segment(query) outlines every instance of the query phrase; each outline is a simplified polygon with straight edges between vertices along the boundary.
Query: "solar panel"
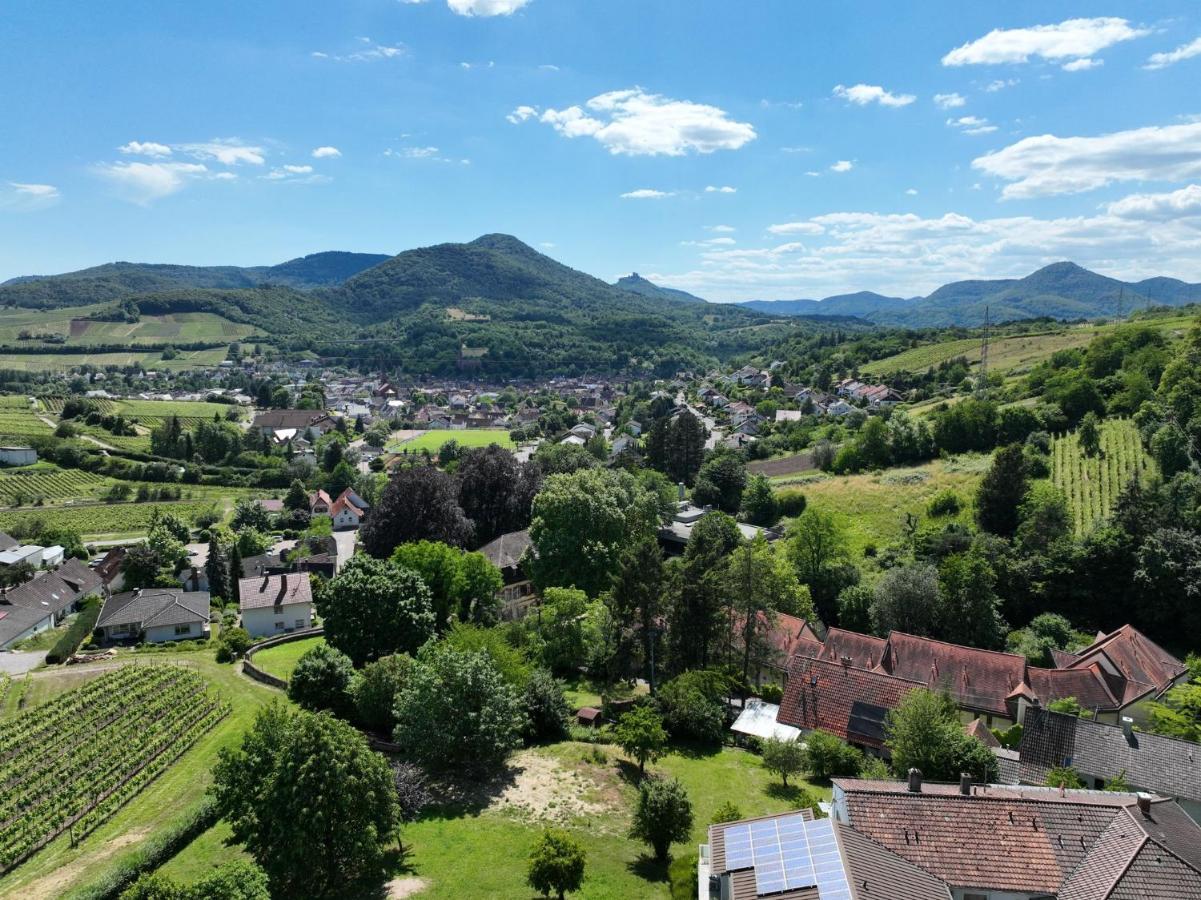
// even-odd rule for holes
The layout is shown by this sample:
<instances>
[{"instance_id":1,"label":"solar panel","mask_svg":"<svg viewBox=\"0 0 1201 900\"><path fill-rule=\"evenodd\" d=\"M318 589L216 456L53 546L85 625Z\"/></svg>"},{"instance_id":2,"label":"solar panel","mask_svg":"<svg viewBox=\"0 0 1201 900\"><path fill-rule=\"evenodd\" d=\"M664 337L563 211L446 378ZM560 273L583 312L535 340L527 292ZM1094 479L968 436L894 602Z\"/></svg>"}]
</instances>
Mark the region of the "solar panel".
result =
<instances>
[{"instance_id":1,"label":"solar panel","mask_svg":"<svg viewBox=\"0 0 1201 900\"><path fill-rule=\"evenodd\" d=\"M820 900L853 900L834 831L833 821L826 819L809 821L797 814L774 819L729 827L725 832L726 870L754 868L757 893L764 895L808 887L818 887Z\"/></svg>"}]
</instances>

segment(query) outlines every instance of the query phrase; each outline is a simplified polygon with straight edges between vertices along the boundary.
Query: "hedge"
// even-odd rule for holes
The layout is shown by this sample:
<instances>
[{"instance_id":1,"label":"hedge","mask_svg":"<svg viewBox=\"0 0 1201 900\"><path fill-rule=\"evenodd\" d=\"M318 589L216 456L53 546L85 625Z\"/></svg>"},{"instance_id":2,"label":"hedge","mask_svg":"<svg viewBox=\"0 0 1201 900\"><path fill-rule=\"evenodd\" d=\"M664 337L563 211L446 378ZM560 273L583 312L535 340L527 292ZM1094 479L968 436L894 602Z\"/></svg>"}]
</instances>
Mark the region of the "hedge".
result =
<instances>
[{"instance_id":1,"label":"hedge","mask_svg":"<svg viewBox=\"0 0 1201 900\"><path fill-rule=\"evenodd\" d=\"M47 654L46 661L49 665L63 662L74 654L86 638L92 634L101 610L100 598L92 597L84 601L84 607L75 620Z\"/></svg>"}]
</instances>

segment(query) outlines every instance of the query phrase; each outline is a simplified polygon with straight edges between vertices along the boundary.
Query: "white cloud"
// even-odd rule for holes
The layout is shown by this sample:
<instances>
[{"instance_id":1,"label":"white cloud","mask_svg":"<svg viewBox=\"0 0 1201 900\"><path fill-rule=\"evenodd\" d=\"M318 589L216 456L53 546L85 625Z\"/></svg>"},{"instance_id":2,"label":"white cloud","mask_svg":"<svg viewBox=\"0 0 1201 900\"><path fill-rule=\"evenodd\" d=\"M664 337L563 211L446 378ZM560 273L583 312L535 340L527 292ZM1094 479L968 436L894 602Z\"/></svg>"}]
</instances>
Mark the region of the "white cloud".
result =
<instances>
[{"instance_id":1,"label":"white cloud","mask_svg":"<svg viewBox=\"0 0 1201 900\"><path fill-rule=\"evenodd\" d=\"M828 168L832 171L838 173L844 173L853 169L853 162L848 160L838 160Z\"/></svg>"},{"instance_id":2,"label":"white cloud","mask_svg":"<svg viewBox=\"0 0 1201 900\"><path fill-rule=\"evenodd\" d=\"M441 159L439 148L435 146L424 146L422 147L406 147L395 149L390 148L385 151L385 155L388 156L410 159Z\"/></svg>"},{"instance_id":3,"label":"white cloud","mask_svg":"<svg viewBox=\"0 0 1201 900\"><path fill-rule=\"evenodd\" d=\"M947 94L938 94L934 95L934 101L940 108L945 110L964 106L966 102L965 98L959 94L954 92Z\"/></svg>"},{"instance_id":4,"label":"white cloud","mask_svg":"<svg viewBox=\"0 0 1201 900\"><path fill-rule=\"evenodd\" d=\"M506 116L507 121L513 124L519 124L537 116L538 112L537 108L529 105L521 105L514 109L511 113Z\"/></svg>"},{"instance_id":5,"label":"white cloud","mask_svg":"<svg viewBox=\"0 0 1201 900\"><path fill-rule=\"evenodd\" d=\"M553 242L542 242L538 245L546 249L554 249L557 245Z\"/></svg>"},{"instance_id":6,"label":"white cloud","mask_svg":"<svg viewBox=\"0 0 1201 900\"><path fill-rule=\"evenodd\" d=\"M733 233L737 230L734 227L722 224L707 227L707 230L714 233L725 234Z\"/></svg>"},{"instance_id":7,"label":"white cloud","mask_svg":"<svg viewBox=\"0 0 1201 900\"><path fill-rule=\"evenodd\" d=\"M152 157L169 157L172 153L171 147L157 142L149 142L131 141L118 148L121 153L129 155L140 155Z\"/></svg>"},{"instance_id":8,"label":"white cloud","mask_svg":"<svg viewBox=\"0 0 1201 900\"><path fill-rule=\"evenodd\" d=\"M567 138L592 137L613 154L682 156L690 152L706 154L721 150L738 149L757 137L751 124L731 120L724 110L714 106L668 98L635 88L604 93L589 100L583 106L572 106L560 110L548 109L539 118Z\"/></svg>"},{"instance_id":9,"label":"white cloud","mask_svg":"<svg viewBox=\"0 0 1201 900\"><path fill-rule=\"evenodd\" d=\"M781 235L796 234L813 235L822 234L825 230L823 226L811 221L796 221L778 224L768 226L767 231L772 234Z\"/></svg>"},{"instance_id":10,"label":"white cloud","mask_svg":"<svg viewBox=\"0 0 1201 900\"><path fill-rule=\"evenodd\" d=\"M979 64L1024 63L1034 56L1053 61L1057 61L1089 57L1112 45L1150 34L1149 29L1134 27L1124 18L1112 17L1070 19L1055 25L1044 25L1012 29L995 29L983 37L965 44L947 53L942 59L943 66L957 66Z\"/></svg>"},{"instance_id":11,"label":"white cloud","mask_svg":"<svg viewBox=\"0 0 1201 900\"><path fill-rule=\"evenodd\" d=\"M863 106L874 103L889 107L901 107L913 103L917 97L910 94L894 94L877 85L869 85L860 83L849 87L840 84L835 86L833 91L834 95L856 105Z\"/></svg>"},{"instance_id":12,"label":"white cloud","mask_svg":"<svg viewBox=\"0 0 1201 900\"><path fill-rule=\"evenodd\" d=\"M1009 79L996 79L988 83L983 89L989 93L994 93L1009 87L1015 86L1019 83L1020 79L1013 78Z\"/></svg>"},{"instance_id":13,"label":"white cloud","mask_svg":"<svg viewBox=\"0 0 1201 900\"><path fill-rule=\"evenodd\" d=\"M219 139L207 142L174 145L176 149L202 161L215 161L223 165L232 166L242 164L263 165L265 161L265 152L262 147L245 145L236 139Z\"/></svg>"},{"instance_id":14,"label":"white cloud","mask_svg":"<svg viewBox=\"0 0 1201 900\"><path fill-rule=\"evenodd\" d=\"M1099 59L1085 57L1068 62L1062 65L1062 69L1068 72L1087 71L1104 65L1104 61Z\"/></svg>"},{"instance_id":15,"label":"white cloud","mask_svg":"<svg viewBox=\"0 0 1201 900\"><path fill-rule=\"evenodd\" d=\"M1132 280L1165 273L1192 281L1201 280L1201 217L1191 211L1191 219L1159 214L1133 228L1130 219L1109 214L1049 219L1026 217L975 219L952 212L936 217L868 212L835 212L803 220L810 228L804 244L794 242L760 247L710 247L701 249L699 266L689 272L648 274L653 281L719 300L759 297L822 296L856 290L876 290L892 296L924 295L945 282L970 278L1021 277L1048 263L1067 258L1113 276ZM1179 200L1182 209L1191 210L1192 199Z\"/></svg>"},{"instance_id":16,"label":"white cloud","mask_svg":"<svg viewBox=\"0 0 1201 900\"><path fill-rule=\"evenodd\" d=\"M154 201L178 192L191 180L206 175L209 171L205 165L197 163L159 162L116 162L95 167L96 172L115 186L122 197L140 205L148 205Z\"/></svg>"},{"instance_id":17,"label":"white cloud","mask_svg":"<svg viewBox=\"0 0 1201 900\"><path fill-rule=\"evenodd\" d=\"M733 194L737 192L737 188L730 186L719 186L709 185L705 187L705 193Z\"/></svg>"},{"instance_id":18,"label":"white cloud","mask_svg":"<svg viewBox=\"0 0 1201 900\"><path fill-rule=\"evenodd\" d=\"M1169 52L1159 52L1152 54L1143 68L1151 70L1161 69L1187 59L1201 55L1201 36L1189 43L1182 45Z\"/></svg>"},{"instance_id":19,"label":"white cloud","mask_svg":"<svg viewBox=\"0 0 1201 900\"><path fill-rule=\"evenodd\" d=\"M910 196L915 196L919 194L918 190L914 188L909 188L904 192Z\"/></svg>"},{"instance_id":20,"label":"white cloud","mask_svg":"<svg viewBox=\"0 0 1201 900\"><path fill-rule=\"evenodd\" d=\"M719 237L698 241L692 240L680 241L681 246L715 247L734 246L738 243L735 239L728 237Z\"/></svg>"},{"instance_id":21,"label":"white cloud","mask_svg":"<svg viewBox=\"0 0 1201 900\"><path fill-rule=\"evenodd\" d=\"M1131 195L1107 205L1106 210L1111 215L1125 218L1166 221L1188 217L1201 217L1201 185L1191 184L1176 191L1165 193Z\"/></svg>"},{"instance_id":22,"label":"white cloud","mask_svg":"<svg viewBox=\"0 0 1201 900\"><path fill-rule=\"evenodd\" d=\"M310 54L313 58L329 60L339 62L372 62L402 57L407 51L403 45L392 45L380 44L367 37L361 37L357 39L361 48L345 53L332 53L321 51L315 51Z\"/></svg>"},{"instance_id":23,"label":"white cloud","mask_svg":"<svg viewBox=\"0 0 1201 900\"><path fill-rule=\"evenodd\" d=\"M527 5L532 0L448 0L448 7L458 15L483 17L502 16L510 15Z\"/></svg>"},{"instance_id":24,"label":"white cloud","mask_svg":"<svg viewBox=\"0 0 1201 900\"><path fill-rule=\"evenodd\" d=\"M945 121L948 126L956 128L969 135L977 135L990 133L997 130L997 126L990 124L986 118L974 116L964 116L957 118L950 118Z\"/></svg>"},{"instance_id":25,"label":"white cloud","mask_svg":"<svg viewBox=\"0 0 1201 900\"><path fill-rule=\"evenodd\" d=\"M820 177L821 173L819 171L811 170L807 170L804 174L809 177Z\"/></svg>"},{"instance_id":26,"label":"white cloud","mask_svg":"<svg viewBox=\"0 0 1201 900\"><path fill-rule=\"evenodd\" d=\"M338 148L331 146L321 146L316 148L311 152L311 156L316 159L331 158L336 158L342 155Z\"/></svg>"},{"instance_id":27,"label":"white cloud","mask_svg":"<svg viewBox=\"0 0 1201 900\"><path fill-rule=\"evenodd\" d=\"M489 61L485 63L475 63L464 61L460 63L460 67L465 70L480 69L480 68L491 69L495 67L495 61Z\"/></svg>"},{"instance_id":28,"label":"white cloud","mask_svg":"<svg viewBox=\"0 0 1201 900\"><path fill-rule=\"evenodd\" d=\"M560 67L556 65L552 64L542 64L538 66L538 70L553 72L560 72Z\"/></svg>"},{"instance_id":29,"label":"white cloud","mask_svg":"<svg viewBox=\"0 0 1201 900\"><path fill-rule=\"evenodd\" d=\"M667 192L646 188L626 192L620 195L620 199L661 199L674 196L674 192Z\"/></svg>"},{"instance_id":30,"label":"white cloud","mask_svg":"<svg viewBox=\"0 0 1201 900\"><path fill-rule=\"evenodd\" d=\"M285 164L282 168L284 171L290 174L311 174L314 168L310 165L303 165Z\"/></svg>"},{"instance_id":31,"label":"white cloud","mask_svg":"<svg viewBox=\"0 0 1201 900\"><path fill-rule=\"evenodd\" d=\"M47 208L56 204L62 198L59 189L53 185L36 183L8 182L8 190L0 189L0 210L8 210L20 212L29 212Z\"/></svg>"},{"instance_id":32,"label":"white cloud","mask_svg":"<svg viewBox=\"0 0 1201 900\"><path fill-rule=\"evenodd\" d=\"M1021 198L1086 191L1123 181L1178 181L1201 175L1201 122L1164 126L1154 126L1090 137L1060 137L1053 135L1029 137L1009 146L973 160L973 168L1010 182L1001 193L1004 198Z\"/></svg>"}]
</instances>

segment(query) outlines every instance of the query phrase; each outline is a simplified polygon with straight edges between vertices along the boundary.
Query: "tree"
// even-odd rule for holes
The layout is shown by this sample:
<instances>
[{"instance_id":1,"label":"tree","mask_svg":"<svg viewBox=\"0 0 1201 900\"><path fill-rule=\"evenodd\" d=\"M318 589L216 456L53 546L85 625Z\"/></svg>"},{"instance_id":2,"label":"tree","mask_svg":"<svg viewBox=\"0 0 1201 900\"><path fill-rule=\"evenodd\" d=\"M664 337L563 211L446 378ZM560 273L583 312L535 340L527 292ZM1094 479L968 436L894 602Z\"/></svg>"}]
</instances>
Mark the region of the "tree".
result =
<instances>
[{"instance_id":1,"label":"tree","mask_svg":"<svg viewBox=\"0 0 1201 900\"><path fill-rule=\"evenodd\" d=\"M1049 702L1046 707L1048 711L1078 717L1091 718L1092 712L1083 707L1077 698L1073 696L1068 696L1055 699Z\"/></svg>"},{"instance_id":2,"label":"tree","mask_svg":"<svg viewBox=\"0 0 1201 900\"><path fill-rule=\"evenodd\" d=\"M857 777L863 764L863 753L831 733L819 730L811 732L805 736L804 747L804 767L814 779L827 780L836 777Z\"/></svg>"},{"instance_id":3,"label":"tree","mask_svg":"<svg viewBox=\"0 0 1201 900\"><path fill-rule=\"evenodd\" d=\"M844 588L837 597L838 620L841 628L860 633L869 633L874 629L871 615L871 609L875 594L872 588L863 584L855 584Z\"/></svg>"},{"instance_id":4,"label":"tree","mask_svg":"<svg viewBox=\"0 0 1201 900\"><path fill-rule=\"evenodd\" d=\"M357 476L356 470L344 460L339 462L325 479L324 488L329 496L334 499L353 486Z\"/></svg>"},{"instance_id":5,"label":"tree","mask_svg":"<svg viewBox=\"0 0 1201 900\"><path fill-rule=\"evenodd\" d=\"M244 629L239 627L223 628L220 633L216 655L217 662L231 662L235 659L243 656L250 647L252 642L249 633Z\"/></svg>"},{"instance_id":6,"label":"tree","mask_svg":"<svg viewBox=\"0 0 1201 900\"><path fill-rule=\"evenodd\" d=\"M330 897L344 894L357 880L380 875L385 846L394 839L400 820L391 771L385 758L370 749L365 738L349 725L326 715L289 711L275 703L260 712L237 750L222 749L213 776L213 789L222 817L229 821L234 840L244 846L269 876L273 897Z\"/></svg>"},{"instance_id":7,"label":"tree","mask_svg":"<svg viewBox=\"0 0 1201 900\"><path fill-rule=\"evenodd\" d=\"M504 680L490 658L483 652L466 653L432 644L419 653L408 679L396 700L394 739L411 759L432 768L447 769L493 768L500 765L518 745L526 722L522 702L516 690Z\"/></svg>"},{"instance_id":8,"label":"tree","mask_svg":"<svg viewBox=\"0 0 1201 900\"><path fill-rule=\"evenodd\" d=\"M712 817L711 824L721 824L738 821L743 818L743 814L740 808L732 802L727 800L718 806Z\"/></svg>"},{"instance_id":9,"label":"tree","mask_svg":"<svg viewBox=\"0 0 1201 900\"><path fill-rule=\"evenodd\" d=\"M921 564L891 568L881 577L874 588L870 614L874 632L883 635L894 630L921 636L934 636L937 632L940 606L938 572L933 566Z\"/></svg>"},{"instance_id":10,"label":"tree","mask_svg":"<svg viewBox=\"0 0 1201 900\"><path fill-rule=\"evenodd\" d=\"M1101 455L1101 437L1098 418L1096 412L1090 411L1084 415L1077 433L1078 445L1085 456L1090 457Z\"/></svg>"},{"instance_id":11,"label":"tree","mask_svg":"<svg viewBox=\"0 0 1201 900\"><path fill-rule=\"evenodd\" d=\"M567 737L571 713L570 708L565 697L562 684L549 672L543 669L536 669L530 676L523 690L522 699L527 721L525 736L532 741L558 740Z\"/></svg>"},{"instance_id":12,"label":"tree","mask_svg":"<svg viewBox=\"0 0 1201 900\"><path fill-rule=\"evenodd\" d=\"M412 658L404 653L386 656L366 664L354 684L353 697L358 721L375 733L391 736L394 726L394 709L396 697L405 684L413 664Z\"/></svg>"},{"instance_id":13,"label":"tree","mask_svg":"<svg viewBox=\"0 0 1201 900\"><path fill-rule=\"evenodd\" d=\"M691 486L700 468L703 460L706 432L703 423L692 413L685 411L673 419L662 417L655 421L646 437L646 457L651 467L665 474L675 482L682 482Z\"/></svg>"},{"instance_id":14,"label":"tree","mask_svg":"<svg viewBox=\"0 0 1201 900\"><path fill-rule=\"evenodd\" d=\"M621 558L612 589L605 598L614 626L612 630L613 644L606 655L606 682L610 684L630 673L634 654L635 632L641 637L643 663L647 669L647 676L654 690L654 675L648 670L654 650L652 643L657 641L657 625L661 614L662 598L666 585L662 551L654 538L644 538L626 550Z\"/></svg>"},{"instance_id":15,"label":"tree","mask_svg":"<svg viewBox=\"0 0 1201 900\"><path fill-rule=\"evenodd\" d=\"M422 540L397 546L391 557L392 562L419 575L430 591L436 631L440 633L446 629L458 606L457 587L459 575L461 551L442 542Z\"/></svg>"},{"instance_id":16,"label":"tree","mask_svg":"<svg viewBox=\"0 0 1201 900\"><path fill-rule=\"evenodd\" d=\"M642 705L634 708L619 719L614 730L614 737L621 748L638 762L640 775L645 775L645 763L657 760L666 747L667 735L660 717L650 706Z\"/></svg>"},{"instance_id":17,"label":"tree","mask_svg":"<svg viewBox=\"0 0 1201 900\"><path fill-rule=\"evenodd\" d=\"M378 558L386 558L399 544L421 540L433 540L459 547L467 545L471 538L472 526L458 504L458 492L452 477L434 467L419 465L401 469L391 477L371 515L360 530L359 537L365 551Z\"/></svg>"},{"instance_id":18,"label":"tree","mask_svg":"<svg viewBox=\"0 0 1201 900\"><path fill-rule=\"evenodd\" d=\"M1015 535L1016 544L1027 554L1036 553L1046 554L1054 542L1071 537L1073 522L1066 499L1062 492L1049 482L1039 481L1030 488L1020 508L1020 523L1017 527Z\"/></svg>"},{"instance_id":19,"label":"tree","mask_svg":"<svg viewBox=\"0 0 1201 900\"><path fill-rule=\"evenodd\" d=\"M656 861L667 862L671 843L689 841L693 823L692 805L684 788L677 779L665 780L650 778L641 783L630 836L651 845Z\"/></svg>"},{"instance_id":20,"label":"tree","mask_svg":"<svg viewBox=\"0 0 1201 900\"><path fill-rule=\"evenodd\" d=\"M848 581L843 566L850 558L845 532L830 513L809 506L794 522L786 549L796 569L799 581L809 587L813 603L821 620L828 623L837 623L836 597Z\"/></svg>"},{"instance_id":21,"label":"tree","mask_svg":"<svg viewBox=\"0 0 1201 900\"><path fill-rule=\"evenodd\" d=\"M543 661L554 672L569 672L578 668L586 658L589 644L587 628L587 619L590 608L588 597L583 591L572 588L547 588L543 593L538 620L538 630L543 642Z\"/></svg>"},{"instance_id":22,"label":"tree","mask_svg":"<svg viewBox=\"0 0 1201 900\"><path fill-rule=\"evenodd\" d=\"M674 597L669 613L669 637L673 669L706 668L728 625L723 615L725 595L721 582L724 560L742 541L742 536L734 520L726 514L715 511L702 516L693 526L673 588Z\"/></svg>"},{"instance_id":23,"label":"tree","mask_svg":"<svg viewBox=\"0 0 1201 900\"><path fill-rule=\"evenodd\" d=\"M542 833L529 858L526 882L545 897L549 897L552 892L561 900L570 892L578 891L583 881L585 868L585 855L583 847L567 832L555 829L546 829Z\"/></svg>"},{"instance_id":24,"label":"tree","mask_svg":"<svg viewBox=\"0 0 1201 900\"><path fill-rule=\"evenodd\" d=\"M303 483L298 479L292 481L288 491L283 501L285 509L292 510L301 510L308 511L310 508L310 499Z\"/></svg>"},{"instance_id":25,"label":"tree","mask_svg":"<svg viewBox=\"0 0 1201 900\"><path fill-rule=\"evenodd\" d=\"M655 535L660 519L659 500L657 494L643 487L634 476L625 471L592 469L548 477L534 501L530 536L536 554L530 566L534 581L541 587L559 586L580 588L590 596L597 596L609 587L624 547Z\"/></svg>"},{"instance_id":26,"label":"tree","mask_svg":"<svg viewBox=\"0 0 1201 900\"><path fill-rule=\"evenodd\" d=\"M353 663L360 666L373 660L396 653L413 653L434 635L435 620L429 590L417 574L408 569L363 555L353 556L338 574L317 591L316 606L323 620L326 641L349 656Z\"/></svg>"},{"instance_id":27,"label":"tree","mask_svg":"<svg viewBox=\"0 0 1201 900\"><path fill-rule=\"evenodd\" d=\"M259 866L247 861L239 860L221 865L205 877L189 885L183 885L161 872L143 874L135 883L120 894L120 900L271 900L266 873Z\"/></svg>"},{"instance_id":28,"label":"tree","mask_svg":"<svg viewBox=\"0 0 1201 900\"><path fill-rule=\"evenodd\" d=\"M996 575L984 556L978 549L974 548L967 553L951 555L944 560L939 571L939 625L937 634L940 639L953 643L988 649L997 649L1002 646L1007 627L999 611L999 599L995 593Z\"/></svg>"},{"instance_id":29,"label":"tree","mask_svg":"<svg viewBox=\"0 0 1201 900\"><path fill-rule=\"evenodd\" d=\"M804 770L806 763L806 756L805 749L800 742L793 740L783 740L772 737L762 741L762 753L763 765L771 772L780 776L784 787L788 787L788 779L790 775L795 775Z\"/></svg>"},{"instance_id":30,"label":"tree","mask_svg":"<svg viewBox=\"0 0 1201 900\"><path fill-rule=\"evenodd\" d=\"M352 662L348 656L331 646L323 643L314 646L301 656L288 681L288 697L301 706L314 711L328 710L340 717L348 717L353 709L353 698L352 691L355 674Z\"/></svg>"},{"instance_id":31,"label":"tree","mask_svg":"<svg viewBox=\"0 0 1201 900\"><path fill-rule=\"evenodd\" d=\"M741 456L732 452L722 452L714 455L702 465L697 475L693 491L693 502L700 506L710 506L732 515L739 511L747 480L746 468Z\"/></svg>"},{"instance_id":32,"label":"tree","mask_svg":"<svg viewBox=\"0 0 1201 900\"><path fill-rule=\"evenodd\" d=\"M206 562L204 568L209 587L210 596L226 599L230 598L230 574L225 550L215 532L209 542Z\"/></svg>"},{"instance_id":33,"label":"tree","mask_svg":"<svg viewBox=\"0 0 1201 900\"><path fill-rule=\"evenodd\" d=\"M537 466L522 465L510 451L494 444L487 447L470 449L463 453L456 471L458 486L458 502L464 513L474 524L473 546L482 546L502 534L520 530L529 524L533 498L540 488L541 474Z\"/></svg>"},{"instance_id":34,"label":"tree","mask_svg":"<svg viewBox=\"0 0 1201 900\"><path fill-rule=\"evenodd\" d=\"M673 737L720 745L725 733L727 700L732 688L729 678L716 670L690 670L672 679L663 686L657 696L667 729Z\"/></svg>"},{"instance_id":35,"label":"tree","mask_svg":"<svg viewBox=\"0 0 1201 900\"><path fill-rule=\"evenodd\" d=\"M927 779L934 781L957 781L961 772L967 772L977 782L994 783L998 773L997 761L991 750L965 732L959 721L957 707L948 694L918 688L907 693L897 707L889 711L885 724L886 744L892 755L892 766L895 773L902 777L912 768L919 769Z\"/></svg>"},{"instance_id":36,"label":"tree","mask_svg":"<svg viewBox=\"0 0 1201 900\"><path fill-rule=\"evenodd\" d=\"M766 476L759 474L752 474L749 479L746 489L742 496L742 515L751 524L768 527L775 525L780 516L778 503L770 481Z\"/></svg>"},{"instance_id":37,"label":"tree","mask_svg":"<svg viewBox=\"0 0 1201 900\"><path fill-rule=\"evenodd\" d=\"M993 462L978 488L976 500L976 520L982 530L1005 537L1014 535L1019 523L1019 512L1028 490L1028 479L1025 460L1020 445L1014 444L999 449L994 456Z\"/></svg>"},{"instance_id":38,"label":"tree","mask_svg":"<svg viewBox=\"0 0 1201 900\"><path fill-rule=\"evenodd\" d=\"M1072 766L1058 766L1048 769L1044 784L1048 787L1075 789L1085 788L1085 785L1078 771Z\"/></svg>"},{"instance_id":39,"label":"tree","mask_svg":"<svg viewBox=\"0 0 1201 900\"><path fill-rule=\"evenodd\" d=\"M1201 681L1195 680L1175 686L1164 694L1161 701L1156 701L1149 704L1149 716L1152 729L1155 733L1195 742L1201 741Z\"/></svg>"}]
</instances>

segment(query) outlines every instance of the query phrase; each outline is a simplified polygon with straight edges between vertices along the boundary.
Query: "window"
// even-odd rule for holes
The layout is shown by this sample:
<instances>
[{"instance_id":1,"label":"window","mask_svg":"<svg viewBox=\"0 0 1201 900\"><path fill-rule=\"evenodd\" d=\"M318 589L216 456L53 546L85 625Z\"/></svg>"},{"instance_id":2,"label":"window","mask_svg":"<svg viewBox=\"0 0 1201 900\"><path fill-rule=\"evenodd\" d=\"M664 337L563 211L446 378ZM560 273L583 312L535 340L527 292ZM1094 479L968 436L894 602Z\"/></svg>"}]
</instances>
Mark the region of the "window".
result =
<instances>
[{"instance_id":1,"label":"window","mask_svg":"<svg viewBox=\"0 0 1201 900\"><path fill-rule=\"evenodd\" d=\"M275 629L281 631L285 629L285 623L282 621L277 621L273 624Z\"/></svg>"},{"instance_id":2,"label":"window","mask_svg":"<svg viewBox=\"0 0 1201 900\"><path fill-rule=\"evenodd\" d=\"M174 634L178 636L181 635L186 635L191 633L191 628L190 624L184 624L174 626Z\"/></svg>"},{"instance_id":3,"label":"window","mask_svg":"<svg viewBox=\"0 0 1201 900\"><path fill-rule=\"evenodd\" d=\"M971 894L964 894L964 900L988 900L987 895L983 894L969 893Z\"/></svg>"},{"instance_id":4,"label":"window","mask_svg":"<svg viewBox=\"0 0 1201 900\"><path fill-rule=\"evenodd\" d=\"M295 628L304 628L306 623L304 619L295 619Z\"/></svg>"}]
</instances>

